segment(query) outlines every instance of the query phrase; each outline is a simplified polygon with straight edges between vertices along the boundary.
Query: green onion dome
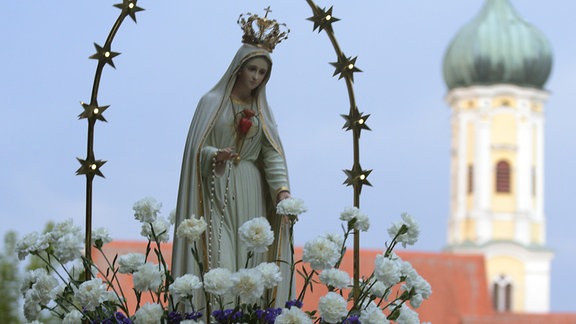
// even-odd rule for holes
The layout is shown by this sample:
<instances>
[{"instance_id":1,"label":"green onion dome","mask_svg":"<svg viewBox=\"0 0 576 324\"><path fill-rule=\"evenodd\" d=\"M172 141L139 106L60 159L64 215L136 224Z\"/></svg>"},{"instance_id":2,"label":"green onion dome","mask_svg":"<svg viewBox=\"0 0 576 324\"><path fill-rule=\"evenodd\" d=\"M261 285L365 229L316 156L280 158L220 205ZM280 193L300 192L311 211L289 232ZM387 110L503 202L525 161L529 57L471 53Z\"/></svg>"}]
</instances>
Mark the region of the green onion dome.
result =
<instances>
[{"instance_id":1,"label":"green onion dome","mask_svg":"<svg viewBox=\"0 0 576 324\"><path fill-rule=\"evenodd\" d=\"M522 19L513 8L508 0L486 0L485 4L478 16L460 30L452 41L445 54L443 65L443 74L446 85L450 89L475 85L510 84L541 89L543 88L550 74L552 66L552 52L550 44L544 35L536 28Z\"/></svg>"}]
</instances>

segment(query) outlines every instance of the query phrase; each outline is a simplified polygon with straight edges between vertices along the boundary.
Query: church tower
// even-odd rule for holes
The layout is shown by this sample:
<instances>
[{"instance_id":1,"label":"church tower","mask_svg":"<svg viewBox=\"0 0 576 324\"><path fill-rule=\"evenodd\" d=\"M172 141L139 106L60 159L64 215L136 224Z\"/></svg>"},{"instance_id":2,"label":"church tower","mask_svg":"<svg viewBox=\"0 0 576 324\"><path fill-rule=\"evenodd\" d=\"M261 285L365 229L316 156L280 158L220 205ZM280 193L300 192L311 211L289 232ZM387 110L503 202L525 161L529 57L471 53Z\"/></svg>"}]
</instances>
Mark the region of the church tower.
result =
<instances>
[{"instance_id":1,"label":"church tower","mask_svg":"<svg viewBox=\"0 0 576 324\"><path fill-rule=\"evenodd\" d=\"M546 246L546 218L544 212L544 158L544 106L549 94L544 88L552 67L551 47L543 34L520 17L508 0L486 0L479 14L456 34L445 54L443 65L444 80L448 88L446 99L452 110L451 125L452 131L451 154L451 191L447 250L456 253L482 253L485 257L489 288L496 311L531 312L548 312L550 303L550 265L553 254Z\"/></svg>"}]
</instances>

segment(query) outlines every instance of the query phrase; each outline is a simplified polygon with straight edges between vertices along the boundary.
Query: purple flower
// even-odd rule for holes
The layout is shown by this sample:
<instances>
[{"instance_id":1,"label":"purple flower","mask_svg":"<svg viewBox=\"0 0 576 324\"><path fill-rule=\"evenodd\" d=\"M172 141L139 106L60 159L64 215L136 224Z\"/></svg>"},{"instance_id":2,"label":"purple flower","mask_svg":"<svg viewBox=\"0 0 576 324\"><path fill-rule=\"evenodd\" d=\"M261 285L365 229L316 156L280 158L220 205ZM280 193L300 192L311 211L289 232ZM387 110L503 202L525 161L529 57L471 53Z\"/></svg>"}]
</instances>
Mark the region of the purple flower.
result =
<instances>
[{"instance_id":1,"label":"purple flower","mask_svg":"<svg viewBox=\"0 0 576 324\"><path fill-rule=\"evenodd\" d=\"M193 320L197 321L198 319L202 317L203 313L201 312L194 312L190 313L185 313L185 319L188 320Z\"/></svg>"},{"instance_id":2,"label":"purple flower","mask_svg":"<svg viewBox=\"0 0 576 324\"><path fill-rule=\"evenodd\" d=\"M243 314L240 310L236 311L233 309L228 309L224 310L216 310L212 312L212 315L218 323L222 324L231 323L235 323L239 320L240 320Z\"/></svg>"},{"instance_id":3,"label":"purple flower","mask_svg":"<svg viewBox=\"0 0 576 324\"><path fill-rule=\"evenodd\" d=\"M235 312L234 311L231 317L231 319L235 322L241 320L243 314L241 310L239 310Z\"/></svg>"},{"instance_id":4,"label":"purple flower","mask_svg":"<svg viewBox=\"0 0 576 324\"><path fill-rule=\"evenodd\" d=\"M168 323L171 324L179 324L181 321L186 320L193 320L195 321L199 319L203 315L201 312L197 312L185 313L187 312L182 313L175 311L173 311L168 314Z\"/></svg>"},{"instance_id":5,"label":"purple flower","mask_svg":"<svg viewBox=\"0 0 576 324\"><path fill-rule=\"evenodd\" d=\"M288 301L286 302L285 307L289 309L293 306L298 307L296 308L301 308L303 305L304 304L300 301L296 299L297 300Z\"/></svg>"},{"instance_id":6,"label":"purple flower","mask_svg":"<svg viewBox=\"0 0 576 324\"><path fill-rule=\"evenodd\" d=\"M132 321L128 318L122 313L121 312L117 312L116 311L115 316L117 323L128 324L132 324Z\"/></svg>"},{"instance_id":7,"label":"purple flower","mask_svg":"<svg viewBox=\"0 0 576 324\"><path fill-rule=\"evenodd\" d=\"M183 319L182 315L178 312L174 311L171 311L168 315L167 317L168 321L169 324L176 324L180 323Z\"/></svg>"},{"instance_id":8,"label":"purple flower","mask_svg":"<svg viewBox=\"0 0 576 324\"><path fill-rule=\"evenodd\" d=\"M277 316L282 312L282 308L269 308L265 310L259 309L255 309L255 313L258 319L262 320L263 319L264 320L266 324L274 324L275 321Z\"/></svg>"},{"instance_id":9,"label":"purple flower","mask_svg":"<svg viewBox=\"0 0 576 324\"><path fill-rule=\"evenodd\" d=\"M358 316L354 315L351 315L342 322L342 324L361 324L361 323Z\"/></svg>"}]
</instances>

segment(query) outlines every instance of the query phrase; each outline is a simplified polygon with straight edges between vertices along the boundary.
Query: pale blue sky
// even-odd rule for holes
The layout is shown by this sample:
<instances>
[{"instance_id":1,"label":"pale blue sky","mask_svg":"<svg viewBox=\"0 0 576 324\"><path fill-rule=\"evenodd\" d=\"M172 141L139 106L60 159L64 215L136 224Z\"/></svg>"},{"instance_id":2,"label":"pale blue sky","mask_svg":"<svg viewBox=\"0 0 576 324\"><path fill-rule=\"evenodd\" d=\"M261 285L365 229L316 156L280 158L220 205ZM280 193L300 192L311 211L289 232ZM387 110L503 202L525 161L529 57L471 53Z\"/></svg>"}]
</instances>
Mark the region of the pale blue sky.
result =
<instances>
[{"instance_id":1,"label":"pale blue sky","mask_svg":"<svg viewBox=\"0 0 576 324\"><path fill-rule=\"evenodd\" d=\"M311 11L305 0L199 1L163 1L139 0L139 5L147 10L138 14L138 25L127 19L117 36L111 50L123 53L114 60L117 69L105 68L99 98L100 105L111 105L104 115L109 122L96 124L95 153L98 159L109 160L102 169L107 179L94 179L94 227L106 226L115 239L139 239L139 225L132 219L132 204L149 195L164 203L164 216L174 207L185 137L197 100L221 77L240 43L241 33L235 22L241 12L259 12L270 4L273 18L286 22L292 31L289 38L273 52L274 65L268 91L288 157L293 195L303 199L309 208L296 229L298 245L322 233L340 231L339 212L353 203L352 189L341 185L345 178L341 170L352 167L352 136L341 129L349 106L343 80L331 77L336 56L325 34L312 32ZM369 179L374 186L364 188L360 208L372 218L372 229L360 238L364 248L382 248L387 227L407 211L421 223L422 235L414 250L440 251L445 244L449 195L449 172L450 110L444 100L446 90L441 73L442 56L454 34L480 10L484 0L396 1L342 1L318 1L318 6L334 6L334 15L342 20L333 26L345 55L358 57L357 66L365 72L355 75L355 91L360 111L371 114L368 124L373 131L361 134L361 166L374 170ZM75 158L86 156L86 120L76 120L82 110L79 101L89 101L96 62L87 58L95 52L93 42L102 45L119 11L111 5L121 1L86 0L30 1L5 0L0 11L0 104L2 115L0 119L0 233L13 229L21 234L41 230L47 221L70 219L83 226L85 179L74 175L79 165ZM576 157L573 97L576 71L576 42L570 36L576 28L576 2L561 0L511 0L518 12L547 35L554 50L554 69L546 87L552 93L546 108L545 208L548 219L548 246L556 252L552 265L552 311L576 311L573 295L576 269L576 217L572 214Z\"/></svg>"}]
</instances>

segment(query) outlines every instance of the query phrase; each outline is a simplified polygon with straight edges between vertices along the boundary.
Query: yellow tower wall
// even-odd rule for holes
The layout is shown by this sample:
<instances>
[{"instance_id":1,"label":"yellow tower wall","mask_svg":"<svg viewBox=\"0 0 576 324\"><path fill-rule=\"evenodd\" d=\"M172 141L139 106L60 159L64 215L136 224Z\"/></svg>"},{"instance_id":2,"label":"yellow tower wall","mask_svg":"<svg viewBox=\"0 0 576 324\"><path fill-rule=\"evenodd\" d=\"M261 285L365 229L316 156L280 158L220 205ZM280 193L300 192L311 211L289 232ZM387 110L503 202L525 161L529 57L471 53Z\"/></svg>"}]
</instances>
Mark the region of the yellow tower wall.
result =
<instances>
[{"instance_id":1,"label":"yellow tower wall","mask_svg":"<svg viewBox=\"0 0 576 324\"><path fill-rule=\"evenodd\" d=\"M467 148L466 155L467 166L470 167L471 165L474 169L474 162L475 140L476 140L475 135L475 128L473 123L469 122L466 126L466 144ZM467 210L471 210L473 206L473 193L468 192L466 200ZM467 182L468 182L468 174L467 177ZM467 187L469 184L467 183Z\"/></svg>"},{"instance_id":2,"label":"yellow tower wall","mask_svg":"<svg viewBox=\"0 0 576 324\"><path fill-rule=\"evenodd\" d=\"M537 244L544 244L544 234L543 236L544 230L543 225L538 223L532 223L531 226L531 241Z\"/></svg>"},{"instance_id":3,"label":"yellow tower wall","mask_svg":"<svg viewBox=\"0 0 576 324\"><path fill-rule=\"evenodd\" d=\"M517 157L515 149L517 145L517 123L514 114L500 113L493 116L492 121L491 141L492 145L492 155L491 159L492 163L492 206L494 212L515 212L517 204L516 200L515 175ZM496 168L496 164L502 160L508 161L510 168L510 193L497 193L495 188ZM501 99L504 100L511 100L509 99Z\"/></svg>"}]
</instances>

